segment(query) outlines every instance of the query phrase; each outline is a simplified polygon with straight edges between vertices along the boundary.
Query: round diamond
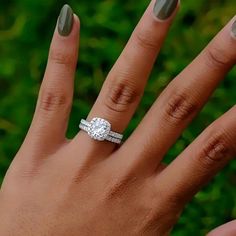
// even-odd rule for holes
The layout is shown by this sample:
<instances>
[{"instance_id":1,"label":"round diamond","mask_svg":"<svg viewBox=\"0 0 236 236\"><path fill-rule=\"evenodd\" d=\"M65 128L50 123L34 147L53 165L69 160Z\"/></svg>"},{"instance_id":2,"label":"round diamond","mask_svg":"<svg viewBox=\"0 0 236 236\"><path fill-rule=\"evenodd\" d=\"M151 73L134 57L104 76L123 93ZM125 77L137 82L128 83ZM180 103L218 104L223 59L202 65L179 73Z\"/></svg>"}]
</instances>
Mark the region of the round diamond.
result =
<instances>
[{"instance_id":1,"label":"round diamond","mask_svg":"<svg viewBox=\"0 0 236 236\"><path fill-rule=\"evenodd\" d=\"M88 134L94 139L101 141L105 140L109 133L111 129L111 126L109 122L101 118L96 118L98 117L94 118L93 118L88 129Z\"/></svg>"}]
</instances>

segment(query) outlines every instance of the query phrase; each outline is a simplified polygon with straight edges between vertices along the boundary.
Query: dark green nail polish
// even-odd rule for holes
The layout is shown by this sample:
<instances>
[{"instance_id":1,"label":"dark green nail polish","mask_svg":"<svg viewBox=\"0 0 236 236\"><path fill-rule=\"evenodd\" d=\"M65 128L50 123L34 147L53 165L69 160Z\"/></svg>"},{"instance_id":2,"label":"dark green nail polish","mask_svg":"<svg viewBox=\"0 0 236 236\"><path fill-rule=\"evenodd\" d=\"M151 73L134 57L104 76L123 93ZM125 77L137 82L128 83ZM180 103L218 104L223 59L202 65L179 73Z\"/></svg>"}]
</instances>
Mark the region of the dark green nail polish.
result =
<instances>
[{"instance_id":1,"label":"dark green nail polish","mask_svg":"<svg viewBox=\"0 0 236 236\"><path fill-rule=\"evenodd\" d=\"M178 2L178 0L156 0L153 11L155 16L159 19L162 20L164 20L171 16L177 6Z\"/></svg>"},{"instance_id":2,"label":"dark green nail polish","mask_svg":"<svg viewBox=\"0 0 236 236\"><path fill-rule=\"evenodd\" d=\"M68 36L71 32L73 24L74 17L73 16L73 12L70 6L66 4L62 7L58 20L58 31L60 35L64 36Z\"/></svg>"},{"instance_id":3,"label":"dark green nail polish","mask_svg":"<svg viewBox=\"0 0 236 236\"><path fill-rule=\"evenodd\" d=\"M234 36L236 37L236 22L235 20L232 26L232 29L231 30Z\"/></svg>"}]
</instances>

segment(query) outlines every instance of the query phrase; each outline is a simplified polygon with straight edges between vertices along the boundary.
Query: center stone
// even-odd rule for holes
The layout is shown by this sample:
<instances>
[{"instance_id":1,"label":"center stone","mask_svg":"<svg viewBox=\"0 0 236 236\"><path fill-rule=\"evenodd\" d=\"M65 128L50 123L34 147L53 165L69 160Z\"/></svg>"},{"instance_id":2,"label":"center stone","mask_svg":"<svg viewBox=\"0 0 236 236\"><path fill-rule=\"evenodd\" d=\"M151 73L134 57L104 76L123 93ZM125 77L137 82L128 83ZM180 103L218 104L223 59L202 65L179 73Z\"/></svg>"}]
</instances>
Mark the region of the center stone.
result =
<instances>
[{"instance_id":1,"label":"center stone","mask_svg":"<svg viewBox=\"0 0 236 236\"><path fill-rule=\"evenodd\" d=\"M101 141L105 140L111 129L111 126L109 122L101 118L93 118L91 122L90 121L90 126L88 130L88 134L94 139Z\"/></svg>"}]
</instances>

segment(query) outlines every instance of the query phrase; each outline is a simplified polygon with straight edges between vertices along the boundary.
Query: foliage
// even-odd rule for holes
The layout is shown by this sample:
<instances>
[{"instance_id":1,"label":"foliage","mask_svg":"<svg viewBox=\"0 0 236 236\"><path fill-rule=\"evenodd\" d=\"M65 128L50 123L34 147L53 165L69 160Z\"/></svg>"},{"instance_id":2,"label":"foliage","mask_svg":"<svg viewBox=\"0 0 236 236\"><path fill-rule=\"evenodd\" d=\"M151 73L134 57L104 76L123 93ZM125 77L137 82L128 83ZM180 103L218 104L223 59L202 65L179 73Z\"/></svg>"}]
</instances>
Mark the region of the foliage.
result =
<instances>
[{"instance_id":1,"label":"foliage","mask_svg":"<svg viewBox=\"0 0 236 236\"><path fill-rule=\"evenodd\" d=\"M58 11L65 2L61 0L43 0L39 1L25 0L10 0L1 2L0 15L0 182L12 159L19 148L23 140L31 121L39 87L42 79L47 59L47 55L51 37L56 23ZM132 0L123 1L113 0L90 0L90 2L72 0L68 2L81 19L81 34L80 55L76 77L75 97L68 135L73 138L78 129L78 121L87 114L96 98L106 75L120 53L134 27L148 3L147 0L136 1ZM140 106L127 131L127 135L132 132L160 92L174 76L178 74L200 51L230 18L235 15L235 0L201 0L195 1L182 1L182 6L167 39L154 69ZM234 189L236 181L236 162L231 162L213 181L198 194L185 209L181 218L173 232L173 236L194 235L204 235L212 228L236 217L236 193ZM201 113L184 133L176 144L167 155L166 160L168 162L181 152L204 128L226 111L236 102L236 71L233 70L221 84Z\"/></svg>"}]
</instances>

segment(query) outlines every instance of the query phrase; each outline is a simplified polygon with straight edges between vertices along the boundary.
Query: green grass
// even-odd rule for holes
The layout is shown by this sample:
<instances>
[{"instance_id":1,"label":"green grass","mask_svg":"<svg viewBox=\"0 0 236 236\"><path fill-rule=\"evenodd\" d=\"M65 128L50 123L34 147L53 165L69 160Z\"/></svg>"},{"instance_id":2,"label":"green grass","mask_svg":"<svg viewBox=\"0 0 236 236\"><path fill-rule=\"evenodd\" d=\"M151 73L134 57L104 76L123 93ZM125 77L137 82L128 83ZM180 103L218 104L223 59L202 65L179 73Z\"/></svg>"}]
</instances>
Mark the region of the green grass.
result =
<instances>
[{"instance_id":1,"label":"green grass","mask_svg":"<svg viewBox=\"0 0 236 236\"><path fill-rule=\"evenodd\" d=\"M0 15L0 182L3 179L5 172L23 140L31 121L37 97L38 90L42 79L47 59L48 48L60 8L66 2L58 0L43 0L39 1L25 0L10 0L1 2ZM85 117L94 102L106 75L120 53L134 27L148 4L148 0L129 0L125 1L105 0L78 1L72 0L68 2L81 19L81 36L80 55L76 77L75 97L68 135L72 137L76 134L80 118ZM127 131L127 136L135 128L160 92L168 83L176 75L188 64L235 13L235 0L199 0L197 1L182 1L181 9L174 23L156 64L146 89L145 95L137 112ZM185 209L181 218L173 232L173 236L204 235L211 229L236 217L236 193L234 189L236 181L236 162L233 161L207 186L198 194ZM183 134L167 156L167 161L171 160L179 153L208 125L236 103L236 73L234 69L221 84L201 113Z\"/></svg>"}]
</instances>

